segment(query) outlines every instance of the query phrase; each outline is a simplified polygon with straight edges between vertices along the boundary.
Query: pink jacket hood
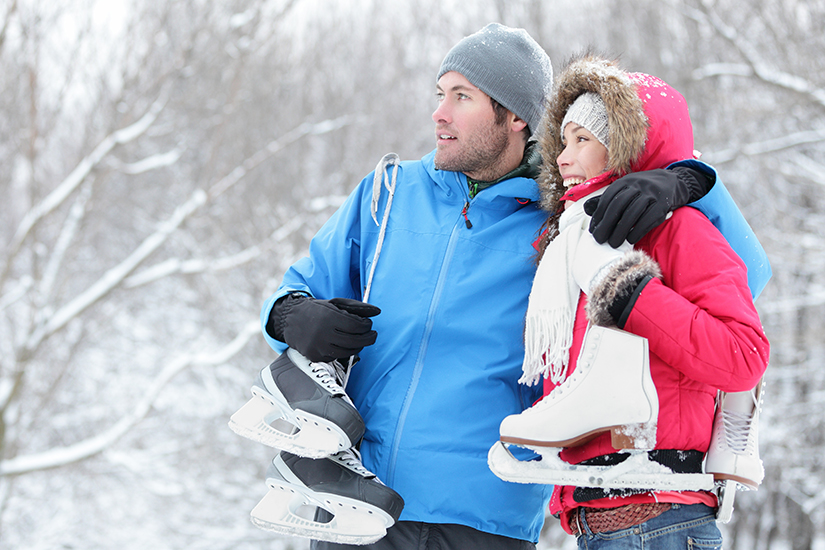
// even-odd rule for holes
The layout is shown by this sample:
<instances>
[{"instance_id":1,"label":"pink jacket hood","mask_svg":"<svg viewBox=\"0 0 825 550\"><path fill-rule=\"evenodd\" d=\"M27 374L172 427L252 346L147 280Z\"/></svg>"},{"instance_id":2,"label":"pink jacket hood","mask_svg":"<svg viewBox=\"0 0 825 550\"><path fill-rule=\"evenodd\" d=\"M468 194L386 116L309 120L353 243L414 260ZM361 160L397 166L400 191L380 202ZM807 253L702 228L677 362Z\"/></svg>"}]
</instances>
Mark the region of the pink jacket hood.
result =
<instances>
[{"instance_id":1,"label":"pink jacket hood","mask_svg":"<svg viewBox=\"0 0 825 550\"><path fill-rule=\"evenodd\" d=\"M542 195L542 207L553 212L557 211L560 199L566 191L556 161L563 149L561 124L570 105L583 93L594 92L602 97L608 113L610 147L607 171L611 177L600 178L596 188L601 187L627 173L666 167L675 162L694 157L693 129L686 101L680 93L661 79L642 73L628 73L618 67L615 61L590 55L572 61L558 78L554 94L548 106L544 121L544 132L539 139L543 160L543 167L539 182ZM584 185L575 195L589 194L594 188Z\"/></svg>"}]
</instances>

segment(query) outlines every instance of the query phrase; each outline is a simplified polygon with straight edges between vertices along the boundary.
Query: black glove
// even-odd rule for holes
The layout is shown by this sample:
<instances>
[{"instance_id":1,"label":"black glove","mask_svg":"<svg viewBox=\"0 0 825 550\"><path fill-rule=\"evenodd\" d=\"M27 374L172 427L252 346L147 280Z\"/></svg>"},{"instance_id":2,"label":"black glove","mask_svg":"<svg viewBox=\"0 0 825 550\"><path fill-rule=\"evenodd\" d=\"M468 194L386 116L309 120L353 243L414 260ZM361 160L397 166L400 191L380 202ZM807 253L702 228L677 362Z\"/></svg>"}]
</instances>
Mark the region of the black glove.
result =
<instances>
[{"instance_id":1,"label":"black glove","mask_svg":"<svg viewBox=\"0 0 825 550\"><path fill-rule=\"evenodd\" d=\"M584 207L585 212L592 217L589 229L596 241L601 244L607 242L616 249L625 240L632 244L636 243L646 234L665 220L668 213L682 206L700 199L708 192L715 182L713 178L700 171L684 166L679 166L672 169L658 169L647 171L630 173L612 183L601 196L592 198L586 201Z\"/></svg>"},{"instance_id":2,"label":"black glove","mask_svg":"<svg viewBox=\"0 0 825 550\"><path fill-rule=\"evenodd\" d=\"M267 333L296 350L313 362L327 362L337 359L344 359L357 354L366 346L373 345L378 334L372 330L372 321L368 318L380 314L380 308L357 300L342 298L336 298L329 300L319 300L303 295L289 295L277 301L273 308L267 326Z\"/></svg>"}]
</instances>

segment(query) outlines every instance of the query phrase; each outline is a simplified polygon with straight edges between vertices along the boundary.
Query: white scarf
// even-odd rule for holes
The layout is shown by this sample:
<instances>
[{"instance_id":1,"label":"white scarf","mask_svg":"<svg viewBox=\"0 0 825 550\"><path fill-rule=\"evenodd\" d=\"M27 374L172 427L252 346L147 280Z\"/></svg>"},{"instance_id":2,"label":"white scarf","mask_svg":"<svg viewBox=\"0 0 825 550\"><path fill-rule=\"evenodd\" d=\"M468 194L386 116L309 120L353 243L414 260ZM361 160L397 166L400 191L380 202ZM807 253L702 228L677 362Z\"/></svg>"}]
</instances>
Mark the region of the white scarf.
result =
<instances>
[{"instance_id":1,"label":"white scarf","mask_svg":"<svg viewBox=\"0 0 825 550\"><path fill-rule=\"evenodd\" d=\"M548 378L557 385L565 379L572 341L575 313L581 289L572 276L572 261L581 235L588 230L590 217L582 210L585 199L571 203L561 215L559 221L559 235L549 243L537 269L529 298L525 330L525 354L520 383L531 385L538 383L542 377ZM603 188L590 194L587 198L597 196L607 189Z\"/></svg>"}]
</instances>

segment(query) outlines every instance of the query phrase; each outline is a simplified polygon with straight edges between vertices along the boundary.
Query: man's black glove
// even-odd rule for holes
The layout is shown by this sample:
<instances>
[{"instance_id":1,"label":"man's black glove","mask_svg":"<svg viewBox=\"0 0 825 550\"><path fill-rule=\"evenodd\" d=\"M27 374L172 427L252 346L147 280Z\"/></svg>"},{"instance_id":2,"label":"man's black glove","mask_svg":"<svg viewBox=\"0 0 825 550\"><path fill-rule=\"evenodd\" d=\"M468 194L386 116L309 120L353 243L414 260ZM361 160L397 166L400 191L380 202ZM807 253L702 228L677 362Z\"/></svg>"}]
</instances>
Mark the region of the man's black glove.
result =
<instances>
[{"instance_id":1,"label":"man's black glove","mask_svg":"<svg viewBox=\"0 0 825 550\"><path fill-rule=\"evenodd\" d=\"M277 301L273 307L267 326L267 333L296 350L313 362L327 362L337 359L344 359L357 354L366 346L373 345L378 334L372 330L372 322L369 318L379 314L381 309L370 304L356 300L344 298L336 298L329 300L319 300L303 295L289 295Z\"/></svg>"},{"instance_id":2,"label":"man's black glove","mask_svg":"<svg viewBox=\"0 0 825 550\"><path fill-rule=\"evenodd\" d=\"M669 212L701 198L708 192L715 182L713 178L700 171L684 166L679 166L671 169L658 169L627 174L610 185L602 195L586 200L584 207L585 212L592 217L589 229L596 241L601 244L607 242L616 249L625 240L632 244L636 243L651 230L663 222Z\"/></svg>"}]
</instances>

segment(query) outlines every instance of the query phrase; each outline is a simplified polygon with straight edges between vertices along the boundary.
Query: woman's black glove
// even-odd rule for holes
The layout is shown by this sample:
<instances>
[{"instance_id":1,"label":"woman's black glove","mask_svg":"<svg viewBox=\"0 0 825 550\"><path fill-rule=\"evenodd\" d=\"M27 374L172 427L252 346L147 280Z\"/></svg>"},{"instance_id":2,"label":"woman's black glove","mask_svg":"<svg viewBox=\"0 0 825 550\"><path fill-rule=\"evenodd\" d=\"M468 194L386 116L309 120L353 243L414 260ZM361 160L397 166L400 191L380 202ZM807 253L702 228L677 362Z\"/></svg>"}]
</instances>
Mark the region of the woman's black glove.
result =
<instances>
[{"instance_id":1,"label":"woman's black glove","mask_svg":"<svg viewBox=\"0 0 825 550\"><path fill-rule=\"evenodd\" d=\"M379 314L381 309L370 304L356 300L344 298L336 298L329 300L319 300L303 295L292 294L278 300L272 309L266 331L274 338L283 342L314 362L327 362L356 355L365 347L375 343L377 334L372 328L372 322L369 318Z\"/></svg>"},{"instance_id":2,"label":"woman's black glove","mask_svg":"<svg viewBox=\"0 0 825 550\"><path fill-rule=\"evenodd\" d=\"M669 212L702 198L713 186L715 179L700 171L684 166L678 166L671 169L658 169L627 174L609 185L603 194L586 201L584 207L586 213L592 217L589 229L596 241L601 244L607 242L616 249L625 240L634 245L651 230L663 222Z\"/></svg>"}]
</instances>

